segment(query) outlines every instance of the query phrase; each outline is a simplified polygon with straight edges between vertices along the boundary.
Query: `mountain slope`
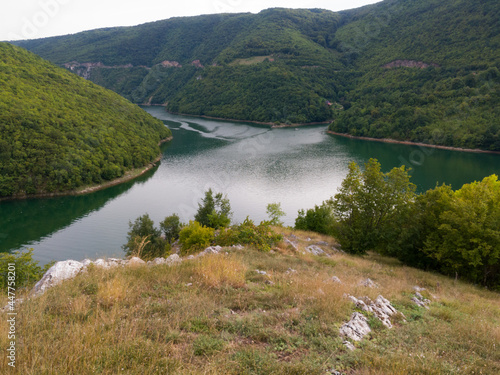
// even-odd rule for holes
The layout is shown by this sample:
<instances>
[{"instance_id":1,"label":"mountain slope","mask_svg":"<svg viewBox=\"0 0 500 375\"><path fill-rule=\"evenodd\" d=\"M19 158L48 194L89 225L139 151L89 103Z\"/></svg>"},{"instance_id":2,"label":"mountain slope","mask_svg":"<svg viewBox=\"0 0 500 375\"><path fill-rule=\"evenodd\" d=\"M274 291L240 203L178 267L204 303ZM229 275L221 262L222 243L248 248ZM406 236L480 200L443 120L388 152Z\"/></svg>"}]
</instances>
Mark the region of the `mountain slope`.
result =
<instances>
[{"instance_id":1,"label":"mountain slope","mask_svg":"<svg viewBox=\"0 0 500 375\"><path fill-rule=\"evenodd\" d=\"M159 154L158 143L172 134L162 123L118 95L80 78L18 47L5 43L0 43L0 197L21 196L62 192L86 185L99 184L122 176L128 170L144 166L153 161Z\"/></svg>"},{"instance_id":2,"label":"mountain slope","mask_svg":"<svg viewBox=\"0 0 500 375\"><path fill-rule=\"evenodd\" d=\"M500 6L497 1L386 0L376 4L339 13L322 10L269 9L256 14L230 14L171 19L132 27L96 30L67 36L19 42L23 46L104 86L112 89L134 102L166 105L169 111L255 121L300 123L335 120L330 130L361 136L384 137L461 147L500 151L500 80Z\"/></svg>"}]
</instances>

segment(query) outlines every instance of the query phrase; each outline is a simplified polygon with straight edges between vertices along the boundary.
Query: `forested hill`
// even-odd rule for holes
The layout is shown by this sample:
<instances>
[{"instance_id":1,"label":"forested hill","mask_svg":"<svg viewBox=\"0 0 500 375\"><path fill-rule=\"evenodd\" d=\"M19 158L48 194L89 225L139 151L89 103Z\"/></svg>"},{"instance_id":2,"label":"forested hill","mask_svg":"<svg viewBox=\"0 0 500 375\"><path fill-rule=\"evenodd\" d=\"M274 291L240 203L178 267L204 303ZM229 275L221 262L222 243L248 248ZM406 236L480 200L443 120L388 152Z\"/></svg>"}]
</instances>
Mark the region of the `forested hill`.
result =
<instances>
[{"instance_id":1,"label":"forested hill","mask_svg":"<svg viewBox=\"0 0 500 375\"><path fill-rule=\"evenodd\" d=\"M0 43L0 197L23 196L64 192L85 185L94 185L120 177L128 170L144 166L153 161L159 154L158 143L172 134L161 122L120 96L81 78L21 48L5 43Z\"/></svg>"},{"instance_id":2,"label":"forested hill","mask_svg":"<svg viewBox=\"0 0 500 375\"><path fill-rule=\"evenodd\" d=\"M255 121L300 123L334 120L331 130L360 136L383 137L463 147L500 150L500 88L500 6L497 0L468 1L464 0L386 0L376 4L338 13L316 9L269 9L256 14L229 14L170 19L138 26L96 30L67 36L16 42L38 54L122 95L137 103L166 104L169 111Z\"/></svg>"}]
</instances>

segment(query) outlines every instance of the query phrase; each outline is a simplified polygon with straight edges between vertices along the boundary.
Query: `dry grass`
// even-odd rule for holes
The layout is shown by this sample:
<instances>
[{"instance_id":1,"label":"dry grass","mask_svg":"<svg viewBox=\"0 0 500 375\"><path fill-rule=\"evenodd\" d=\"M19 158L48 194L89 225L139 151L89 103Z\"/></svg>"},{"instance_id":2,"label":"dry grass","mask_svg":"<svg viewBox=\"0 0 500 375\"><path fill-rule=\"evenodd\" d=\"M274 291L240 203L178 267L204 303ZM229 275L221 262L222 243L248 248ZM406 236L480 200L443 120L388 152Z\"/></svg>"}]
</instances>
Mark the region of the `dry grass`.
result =
<instances>
[{"instance_id":1,"label":"dry grass","mask_svg":"<svg viewBox=\"0 0 500 375\"><path fill-rule=\"evenodd\" d=\"M16 369L8 368L6 355L0 357L2 374L264 374L324 374L332 367L346 374L500 374L500 299L498 294L437 275L405 267L393 259L372 255L361 258L334 252L334 239L309 233L286 231L285 236L296 235L299 248L297 252L284 243L269 254L250 249L229 251L229 255L210 255L173 266L160 265L152 267L103 269L93 268L75 278L49 290L43 295L24 302L17 310ZM371 319L373 332L351 352L344 347L338 329L350 316L355 308L344 295L374 298L381 294L406 316L406 321L396 318L393 329L386 329ZM432 300L429 310L415 306L410 300L415 285L426 288L423 294ZM321 246L330 256L302 254L303 247L321 241L329 244ZM0 322L0 347L8 348L8 325L4 314ZM362 287L361 282L368 277L378 284L377 288ZM343 283L331 281L336 275Z\"/></svg>"}]
</instances>

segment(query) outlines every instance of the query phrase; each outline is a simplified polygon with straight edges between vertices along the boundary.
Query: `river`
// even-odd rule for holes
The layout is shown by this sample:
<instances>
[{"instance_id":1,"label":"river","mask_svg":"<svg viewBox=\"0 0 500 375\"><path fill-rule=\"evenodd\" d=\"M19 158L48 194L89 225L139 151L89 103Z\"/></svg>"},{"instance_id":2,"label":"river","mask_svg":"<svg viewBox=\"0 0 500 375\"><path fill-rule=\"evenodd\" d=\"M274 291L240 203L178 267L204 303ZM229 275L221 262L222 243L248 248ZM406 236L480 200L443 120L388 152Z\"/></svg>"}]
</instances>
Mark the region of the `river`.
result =
<instances>
[{"instance_id":1,"label":"river","mask_svg":"<svg viewBox=\"0 0 500 375\"><path fill-rule=\"evenodd\" d=\"M463 185L500 171L500 156L358 140L326 134L326 125L270 129L266 126L212 120L167 114L163 107L144 107L148 112L164 121L172 129L174 140L162 146L163 156L159 166L136 180L87 195L0 202L0 252L34 247L34 258L44 264L51 260L58 260L124 256L121 246L126 242L128 222L147 212L156 223L176 212L184 222L192 219L198 207L198 203L208 188L224 193L230 199L234 222L241 222L248 216L257 222L266 218L267 203L279 202L287 215L284 219L286 225L293 225L299 209L313 207L335 194L347 172L349 161L363 163L373 156L379 160L385 172L404 163L412 168L412 180L421 192L442 183L450 184L456 189Z\"/></svg>"}]
</instances>

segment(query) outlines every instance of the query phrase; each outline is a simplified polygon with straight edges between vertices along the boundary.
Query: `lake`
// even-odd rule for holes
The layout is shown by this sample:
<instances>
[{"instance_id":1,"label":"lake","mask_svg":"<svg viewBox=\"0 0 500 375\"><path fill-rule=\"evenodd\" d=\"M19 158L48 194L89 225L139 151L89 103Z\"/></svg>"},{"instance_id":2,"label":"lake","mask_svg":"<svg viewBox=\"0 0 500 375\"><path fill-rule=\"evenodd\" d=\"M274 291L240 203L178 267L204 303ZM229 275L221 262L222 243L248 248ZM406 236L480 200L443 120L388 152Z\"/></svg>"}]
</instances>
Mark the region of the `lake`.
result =
<instances>
[{"instance_id":1,"label":"lake","mask_svg":"<svg viewBox=\"0 0 500 375\"><path fill-rule=\"evenodd\" d=\"M284 219L286 225L293 225L299 209L310 208L334 195L347 173L349 162L365 163L371 157L377 158L385 172L402 164L412 167L412 180L421 192L442 183L450 184L456 189L467 183L500 173L500 156L496 155L443 150L413 146L356 140L327 134L325 125L270 129L264 126L173 115L166 113L163 107L144 107L146 111L165 122L172 130L174 139L162 147L163 155L160 165L136 180L87 195L5 202L0 202L0 252L33 247L35 257L42 265L51 260L81 259L103 257L123 257L122 246L126 241L129 222L147 212L157 224L165 217L177 213L185 223L193 218L204 192L210 188L217 192L223 192L230 199L234 222L241 222L248 216L257 222L267 218L266 207L268 203L280 202L287 215Z\"/></svg>"}]
</instances>

